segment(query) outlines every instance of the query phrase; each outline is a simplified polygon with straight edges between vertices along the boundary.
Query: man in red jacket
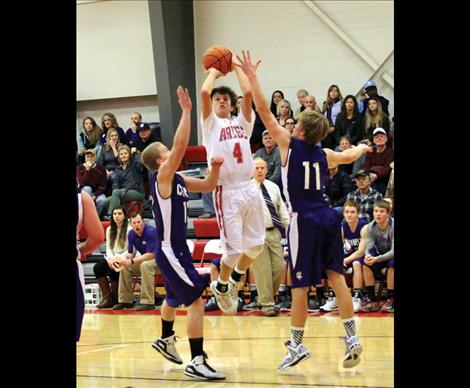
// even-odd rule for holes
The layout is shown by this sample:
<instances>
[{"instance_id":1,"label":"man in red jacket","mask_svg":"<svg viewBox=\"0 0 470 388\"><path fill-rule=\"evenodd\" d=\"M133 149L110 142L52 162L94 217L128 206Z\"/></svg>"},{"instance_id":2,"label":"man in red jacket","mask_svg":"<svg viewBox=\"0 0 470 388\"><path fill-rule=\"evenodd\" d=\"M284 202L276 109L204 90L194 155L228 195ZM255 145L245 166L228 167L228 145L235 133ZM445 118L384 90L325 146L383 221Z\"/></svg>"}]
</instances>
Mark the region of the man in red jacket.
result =
<instances>
[{"instance_id":1,"label":"man in red jacket","mask_svg":"<svg viewBox=\"0 0 470 388\"><path fill-rule=\"evenodd\" d=\"M105 192L107 184L107 176L105 167L102 166L96 163L96 154L94 150L90 149L85 152L85 163L81 164L76 167L76 177L81 190L88 193L94 201L98 215L101 216L101 214L106 197Z\"/></svg>"},{"instance_id":2,"label":"man in red jacket","mask_svg":"<svg viewBox=\"0 0 470 388\"><path fill-rule=\"evenodd\" d=\"M373 132L373 142L376 146L372 153L367 153L364 161L363 169L369 172L372 184L371 187L378 191L383 195L385 194L391 171L390 163L394 161L394 152L392 148L387 145L388 138L385 129L378 127Z\"/></svg>"}]
</instances>

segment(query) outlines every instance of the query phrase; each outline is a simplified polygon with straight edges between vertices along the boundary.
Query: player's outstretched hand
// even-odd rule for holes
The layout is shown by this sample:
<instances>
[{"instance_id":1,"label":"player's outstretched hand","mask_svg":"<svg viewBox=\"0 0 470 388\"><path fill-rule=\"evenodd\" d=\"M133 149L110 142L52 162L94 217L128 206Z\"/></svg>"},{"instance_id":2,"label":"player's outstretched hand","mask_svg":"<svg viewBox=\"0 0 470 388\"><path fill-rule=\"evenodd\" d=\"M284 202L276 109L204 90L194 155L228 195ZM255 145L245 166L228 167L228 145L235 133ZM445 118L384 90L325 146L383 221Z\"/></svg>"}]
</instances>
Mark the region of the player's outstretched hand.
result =
<instances>
[{"instance_id":1,"label":"player's outstretched hand","mask_svg":"<svg viewBox=\"0 0 470 388\"><path fill-rule=\"evenodd\" d=\"M223 157L219 156L215 156L211 158L211 167L215 168L219 168L223 163L224 161Z\"/></svg>"},{"instance_id":2,"label":"player's outstretched hand","mask_svg":"<svg viewBox=\"0 0 470 388\"><path fill-rule=\"evenodd\" d=\"M235 66L240 67L245 74L245 75L249 76L251 75L255 75L258 67L262 60L258 60L255 65L254 63L253 65L251 58L251 54L249 50L245 51L246 50L242 50L243 59L242 59L237 55L236 57L239 63L234 63Z\"/></svg>"},{"instance_id":3,"label":"player's outstretched hand","mask_svg":"<svg viewBox=\"0 0 470 388\"><path fill-rule=\"evenodd\" d=\"M359 147L366 151L367 152L373 152L373 148L371 146L364 143L360 144L358 144L357 147Z\"/></svg>"},{"instance_id":4,"label":"player's outstretched hand","mask_svg":"<svg viewBox=\"0 0 470 388\"><path fill-rule=\"evenodd\" d=\"M188 88L183 88L180 84L177 89L178 102L183 110L191 110L192 106L192 103L190 98Z\"/></svg>"}]
</instances>

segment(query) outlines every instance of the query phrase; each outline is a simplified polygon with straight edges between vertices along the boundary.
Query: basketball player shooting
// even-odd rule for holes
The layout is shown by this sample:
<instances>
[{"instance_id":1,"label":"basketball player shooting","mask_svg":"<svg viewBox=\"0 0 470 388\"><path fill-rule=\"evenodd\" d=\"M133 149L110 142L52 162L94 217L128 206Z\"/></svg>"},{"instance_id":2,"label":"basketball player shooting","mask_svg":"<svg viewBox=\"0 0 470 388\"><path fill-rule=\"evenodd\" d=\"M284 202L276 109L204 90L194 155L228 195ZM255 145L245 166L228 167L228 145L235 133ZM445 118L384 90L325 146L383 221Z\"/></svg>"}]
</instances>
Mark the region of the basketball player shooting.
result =
<instances>
[{"instance_id":1,"label":"basketball player shooting","mask_svg":"<svg viewBox=\"0 0 470 388\"><path fill-rule=\"evenodd\" d=\"M201 100L202 104L201 121L203 139L202 143L206 147L208 162L215 155L223 155L224 163L220 172L218 185L213 195L217 219L219 224L221 240L224 248L218 280L211 283L211 289L221 311L227 314L235 314L237 310L237 294L243 283L242 278L253 261L262 252L265 236L264 217L261 201L255 184L251 181L254 167L249 141L253 128L255 115L252 109L252 95L248 80L239 67L235 67L232 59L231 70L235 71L244 97L239 115L232 118L232 112L236 108L237 96L231 88L224 86L214 88L215 80L225 74L214 68L206 70L207 76L201 88Z\"/></svg>"}]
</instances>

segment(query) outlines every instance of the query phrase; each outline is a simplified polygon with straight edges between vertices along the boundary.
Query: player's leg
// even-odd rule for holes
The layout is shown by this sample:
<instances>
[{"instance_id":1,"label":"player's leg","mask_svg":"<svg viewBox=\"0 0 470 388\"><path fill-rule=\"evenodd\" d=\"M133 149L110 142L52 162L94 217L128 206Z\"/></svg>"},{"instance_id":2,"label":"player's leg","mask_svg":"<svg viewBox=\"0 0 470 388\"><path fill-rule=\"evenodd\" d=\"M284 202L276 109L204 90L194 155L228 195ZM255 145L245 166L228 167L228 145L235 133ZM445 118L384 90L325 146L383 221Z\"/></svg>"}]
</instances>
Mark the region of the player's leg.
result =
<instances>
[{"instance_id":1,"label":"player's leg","mask_svg":"<svg viewBox=\"0 0 470 388\"><path fill-rule=\"evenodd\" d=\"M201 296L188 307L187 324L187 332L190 345L191 355L191 360L185 369L184 374L190 377L200 380L221 380L225 379L225 375L216 371L206 361L207 356L203 349L203 326L204 304Z\"/></svg>"},{"instance_id":2,"label":"player's leg","mask_svg":"<svg viewBox=\"0 0 470 388\"><path fill-rule=\"evenodd\" d=\"M375 292L375 278L373 270L370 266L364 265L362 269L363 271L363 277L365 285L366 291L367 301L364 302L358 312L376 312L380 309Z\"/></svg>"},{"instance_id":3,"label":"player's leg","mask_svg":"<svg viewBox=\"0 0 470 388\"><path fill-rule=\"evenodd\" d=\"M393 313L394 311L394 266L393 259L387 262L387 274L386 272L387 280L387 299L380 311L382 312L386 312Z\"/></svg>"},{"instance_id":4,"label":"player's leg","mask_svg":"<svg viewBox=\"0 0 470 388\"><path fill-rule=\"evenodd\" d=\"M343 367L350 368L359 364L361 360L360 355L362 352L362 346L359 342L358 338L356 334L356 330L353 307L351 295L343 275L335 271L327 269L326 271L328 277L329 283L334 290L336 295L337 302L339 309L339 313L346 331L346 337L344 337L346 347L345 356L343 360Z\"/></svg>"},{"instance_id":5,"label":"player's leg","mask_svg":"<svg viewBox=\"0 0 470 388\"><path fill-rule=\"evenodd\" d=\"M215 259L211 261L210 268L210 276L211 282L216 281L217 281L219 275L221 263L221 259ZM206 311L215 311L219 310L219 308L216 301L215 296L211 296L208 301L204 307L205 312Z\"/></svg>"},{"instance_id":6,"label":"player's leg","mask_svg":"<svg viewBox=\"0 0 470 388\"><path fill-rule=\"evenodd\" d=\"M284 371L296 365L310 356L310 352L302 343L308 311L307 293L311 283L319 281L319 274L317 280L311 278L311 264L316 241L312 241L309 237L315 235L309 225L304 222L298 222L298 213L294 213L291 220L288 231L289 241L289 249L290 255L288 259L292 275L292 290L291 323L291 338L284 343L288 351L282 362L278 367L278 371ZM314 236L313 240L317 240Z\"/></svg>"},{"instance_id":7,"label":"player's leg","mask_svg":"<svg viewBox=\"0 0 470 388\"><path fill-rule=\"evenodd\" d=\"M362 300L363 281L362 260L356 260L352 262L353 274L353 306L354 312L358 312L361 306Z\"/></svg>"}]
</instances>

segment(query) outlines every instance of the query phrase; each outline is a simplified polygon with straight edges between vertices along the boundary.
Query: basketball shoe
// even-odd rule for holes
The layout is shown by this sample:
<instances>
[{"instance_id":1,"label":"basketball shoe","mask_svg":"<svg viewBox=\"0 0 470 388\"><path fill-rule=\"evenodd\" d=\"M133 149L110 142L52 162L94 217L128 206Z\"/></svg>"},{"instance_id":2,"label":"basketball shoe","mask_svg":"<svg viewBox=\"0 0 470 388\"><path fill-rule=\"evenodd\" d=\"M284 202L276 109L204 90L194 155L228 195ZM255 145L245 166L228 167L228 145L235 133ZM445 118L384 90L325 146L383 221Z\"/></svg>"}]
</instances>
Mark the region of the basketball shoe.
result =
<instances>
[{"instance_id":1,"label":"basketball shoe","mask_svg":"<svg viewBox=\"0 0 470 388\"><path fill-rule=\"evenodd\" d=\"M211 290L216 299L218 305L221 311L228 315L235 315L237 311L237 307L238 289L236 294L233 293L233 285L230 281L228 284L228 288L227 292L221 293L216 287L217 283L218 282L214 280L210 285Z\"/></svg>"},{"instance_id":2,"label":"basketball shoe","mask_svg":"<svg viewBox=\"0 0 470 388\"><path fill-rule=\"evenodd\" d=\"M355 366L359 364L361 360L360 355L362 352L362 345L360 344L357 336L350 337L343 337L345 344L346 348L345 355L343 361L343 368L350 368Z\"/></svg>"},{"instance_id":3,"label":"basketball shoe","mask_svg":"<svg viewBox=\"0 0 470 388\"><path fill-rule=\"evenodd\" d=\"M278 367L277 370L282 371L286 370L294 366L300 362L310 357L310 353L306 347L302 344L295 345L295 343L291 340L287 340L284 345L287 347L288 351L284 359Z\"/></svg>"},{"instance_id":4,"label":"basketball shoe","mask_svg":"<svg viewBox=\"0 0 470 388\"><path fill-rule=\"evenodd\" d=\"M173 335L164 339L160 337L153 344L152 342L152 347L160 353L164 357L168 360L177 364L184 364L178 353L175 347L176 339L174 333Z\"/></svg>"},{"instance_id":5,"label":"basketball shoe","mask_svg":"<svg viewBox=\"0 0 470 388\"><path fill-rule=\"evenodd\" d=\"M218 372L208 365L205 360L206 357L203 355L199 355L194 357L186 367L184 373L187 376L200 380L225 380L226 376Z\"/></svg>"}]
</instances>

